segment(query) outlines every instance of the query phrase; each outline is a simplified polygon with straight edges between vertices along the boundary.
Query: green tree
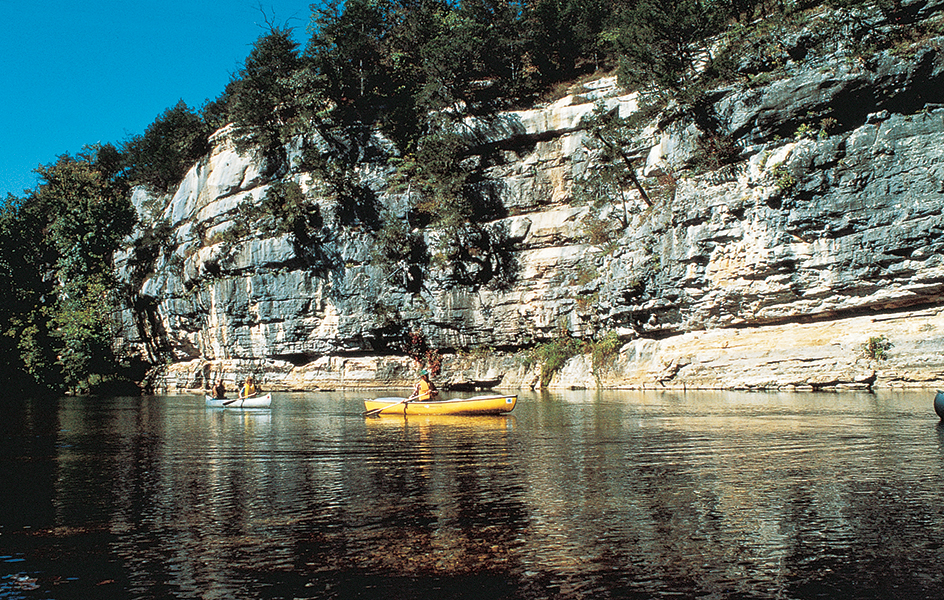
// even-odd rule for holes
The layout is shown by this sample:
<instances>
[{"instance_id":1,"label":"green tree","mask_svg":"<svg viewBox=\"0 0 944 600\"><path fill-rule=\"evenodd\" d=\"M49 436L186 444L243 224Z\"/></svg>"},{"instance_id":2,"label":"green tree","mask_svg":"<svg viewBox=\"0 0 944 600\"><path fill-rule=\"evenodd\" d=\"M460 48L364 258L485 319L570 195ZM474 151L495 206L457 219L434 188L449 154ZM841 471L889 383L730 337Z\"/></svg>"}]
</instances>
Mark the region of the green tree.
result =
<instances>
[{"instance_id":1,"label":"green tree","mask_svg":"<svg viewBox=\"0 0 944 600\"><path fill-rule=\"evenodd\" d=\"M294 122L298 115L298 104L295 97L296 89L292 84L293 78L302 65L298 52L298 46L292 38L292 29L274 27L256 41L242 68L227 89L227 108L234 127L234 138L239 151L258 149L279 168L285 165L286 156L283 144L287 142L285 133L293 131Z\"/></svg>"},{"instance_id":2,"label":"green tree","mask_svg":"<svg viewBox=\"0 0 944 600\"><path fill-rule=\"evenodd\" d=\"M86 279L78 279L67 282L62 287L52 320L52 336L58 340L58 361L66 388L74 392L85 393L118 379L121 370L120 359L116 354L113 346L117 332L115 314L120 304L117 292L117 282L109 275L98 273Z\"/></svg>"},{"instance_id":3,"label":"green tree","mask_svg":"<svg viewBox=\"0 0 944 600\"><path fill-rule=\"evenodd\" d=\"M602 43L601 34L610 17L612 3L601 0L538 0L529 3L526 18L527 36L525 41L528 45L527 62L531 64L539 75L539 85L545 85L571 78L584 69L592 70L605 65L605 47Z\"/></svg>"},{"instance_id":4,"label":"green tree","mask_svg":"<svg viewBox=\"0 0 944 600\"><path fill-rule=\"evenodd\" d=\"M431 111L439 111L445 108L455 110L458 103L467 101L468 82L481 73L482 65L478 58L484 43L473 31L472 21L449 6L441 3L424 3L423 10L417 9L405 15L403 30L392 40L396 59L394 64L401 72L401 80L407 82L421 122L428 122ZM450 116L444 113L438 117Z\"/></svg>"},{"instance_id":5,"label":"green tree","mask_svg":"<svg viewBox=\"0 0 944 600\"><path fill-rule=\"evenodd\" d=\"M467 193L467 183L472 171L466 160L470 146L467 141L457 133L444 131L425 136L418 141L417 152L406 156L399 164L397 177L403 187L409 187L411 204L420 222L425 225L434 222L440 225L451 221L462 222L472 220L475 208Z\"/></svg>"},{"instance_id":6,"label":"green tree","mask_svg":"<svg viewBox=\"0 0 944 600\"><path fill-rule=\"evenodd\" d=\"M397 176L401 189L405 188L411 209L410 223L420 228L435 227L435 243L431 249L434 261L451 269L450 280L454 284L476 286L486 284L505 287L517 276L518 266L512 254L512 244L505 229L488 223L505 216L505 209L497 199L493 183L484 178L477 166L477 157L470 155L468 141L456 133L440 133L421 138L416 153L409 155L400 163ZM403 238L391 236L391 241Z\"/></svg>"},{"instance_id":7,"label":"green tree","mask_svg":"<svg viewBox=\"0 0 944 600\"><path fill-rule=\"evenodd\" d=\"M5 366L3 380L7 389L28 394L58 390L62 382L56 363L56 345L50 334L47 307L55 300L54 281L47 275L55 259L54 251L43 236L45 219L36 206L18 198L8 197L7 201L0 209L0 296L3 300L0 304L0 358Z\"/></svg>"},{"instance_id":8,"label":"green tree","mask_svg":"<svg viewBox=\"0 0 944 600\"><path fill-rule=\"evenodd\" d=\"M130 203L128 186L118 175L118 163L114 146L91 147L77 157L62 156L56 163L36 169L42 181L27 202L45 219L44 236L55 257L50 267L55 276L55 301L45 310L49 318L50 335L55 338L62 379L70 390L81 392L114 379L119 371L119 358L112 349L113 333L112 321L120 308L116 292L117 286L112 277L112 256L124 237L130 233L136 221L136 213Z\"/></svg>"},{"instance_id":9,"label":"green tree","mask_svg":"<svg viewBox=\"0 0 944 600\"><path fill-rule=\"evenodd\" d=\"M562 331L556 339L538 345L531 349L528 359L529 363L536 363L540 365L540 381L542 387L548 386L556 373L572 358L582 353L584 349L584 343L579 339L571 337L566 331Z\"/></svg>"},{"instance_id":10,"label":"green tree","mask_svg":"<svg viewBox=\"0 0 944 600\"><path fill-rule=\"evenodd\" d=\"M463 83L467 88L468 100L474 100L474 92L481 96L482 108L490 108L498 101L506 102L527 95L530 91L528 65L525 61L527 43L524 34L528 29L524 26L525 2L511 0L462 0L459 5L457 26L455 34L456 41L469 48L468 67L458 72L466 74ZM481 83L489 83L486 87L480 89Z\"/></svg>"},{"instance_id":11,"label":"green tree","mask_svg":"<svg viewBox=\"0 0 944 600\"><path fill-rule=\"evenodd\" d=\"M306 56L312 61L312 66L324 79L326 95L342 110L362 111L369 122L384 98L398 89L391 79L386 47L393 20L393 3L389 0L328 0L316 10L313 16L313 32L306 49Z\"/></svg>"},{"instance_id":12,"label":"green tree","mask_svg":"<svg viewBox=\"0 0 944 600\"><path fill-rule=\"evenodd\" d=\"M208 131L212 132L225 126L230 123L229 114L229 104L233 89L236 87L236 79L229 81L229 83L220 95L214 99L208 99L201 108L199 112L199 116L207 126Z\"/></svg>"},{"instance_id":13,"label":"green tree","mask_svg":"<svg viewBox=\"0 0 944 600\"><path fill-rule=\"evenodd\" d=\"M424 272L429 262L428 252L422 234L411 230L408 222L392 214L385 214L383 218L383 225L376 233L376 238L372 248L372 263L379 267L390 284L414 293L421 291L424 279Z\"/></svg>"},{"instance_id":14,"label":"green tree","mask_svg":"<svg viewBox=\"0 0 944 600\"><path fill-rule=\"evenodd\" d=\"M41 182L32 199L40 205L48 220L46 234L58 253L56 268L59 281L65 282L88 277L94 274L105 272L110 266L112 253L117 249L123 237L128 235L136 222L136 213L130 203L128 186L118 175L113 164L98 158L113 156L114 148L105 146L93 148L76 158L65 155L52 165L42 166L37 169Z\"/></svg>"},{"instance_id":15,"label":"green tree","mask_svg":"<svg viewBox=\"0 0 944 600\"><path fill-rule=\"evenodd\" d=\"M599 167L578 183L576 190L578 198L598 207L608 204L618 204L619 209L613 211L613 216L624 230L629 226L630 205L632 201L628 188L634 188L647 208L653 204L636 174L632 153L627 151L626 146L634 139L632 122L626 119L622 119L613 111L609 111L600 105L591 116L584 118L582 125L589 135L589 139L586 143L589 149L598 153Z\"/></svg>"},{"instance_id":16,"label":"green tree","mask_svg":"<svg viewBox=\"0 0 944 600\"><path fill-rule=\"evenodd\" d=\"M679 0L675 2L665 2L658 0L632 0L627 8L615 10L613 23L604 33L604 39L612 43L612 47L619 59L618 75L622 85L658 93L665 91L686 102L690 102L688 95L697 94L698 63L711 59L705 40L723 29L730 14L730 6L708 0Z\"/></svg>"},{"instance_id":17,"label":"green tree","mask_svg":"<svg viewBox=\"0 0 944 600\"><path fill-rule=\"evenodd\" d=\"M209 152L208 136L210 132L205 121L181 100L174 107L169 108L152 123L141 136L135 136L125 143L123 149L128 165L126 176L132 184L142 184L161 192L166 192L181 181L186 173L197 160Z\"/></svg>"}]
</instances>

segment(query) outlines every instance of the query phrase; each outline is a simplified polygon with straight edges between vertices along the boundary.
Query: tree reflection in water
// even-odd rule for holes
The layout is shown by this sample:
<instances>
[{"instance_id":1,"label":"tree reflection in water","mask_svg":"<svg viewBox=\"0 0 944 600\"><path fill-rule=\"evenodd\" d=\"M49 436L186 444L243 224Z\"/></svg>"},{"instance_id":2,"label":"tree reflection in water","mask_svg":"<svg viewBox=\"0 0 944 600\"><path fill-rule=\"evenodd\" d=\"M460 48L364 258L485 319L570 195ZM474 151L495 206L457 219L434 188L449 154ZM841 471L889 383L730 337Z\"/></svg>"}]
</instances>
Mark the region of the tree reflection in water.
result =
<instances>
[{"instance_id":1,"label":"tree reflection in water","mask_svg":"<svg viewBox=\"0 0 944 600\"><path fill-rule=\"evenodd\" d=\"M944 461L944 435L926 393L775 394L646 392L570 393L522 395L514 414L502 417L361 417L363 406L354 394L276 394L271 409L252 411L206 409L196 397L63 399L52 405L33 400L14 406L4 423L0 475L5 483L0 528L0 597L397 598L646 598L667 596L731 598L942 598L944 549L937 538L944 527L944 488L938 484Z\"/></svg>"}]
</instances>

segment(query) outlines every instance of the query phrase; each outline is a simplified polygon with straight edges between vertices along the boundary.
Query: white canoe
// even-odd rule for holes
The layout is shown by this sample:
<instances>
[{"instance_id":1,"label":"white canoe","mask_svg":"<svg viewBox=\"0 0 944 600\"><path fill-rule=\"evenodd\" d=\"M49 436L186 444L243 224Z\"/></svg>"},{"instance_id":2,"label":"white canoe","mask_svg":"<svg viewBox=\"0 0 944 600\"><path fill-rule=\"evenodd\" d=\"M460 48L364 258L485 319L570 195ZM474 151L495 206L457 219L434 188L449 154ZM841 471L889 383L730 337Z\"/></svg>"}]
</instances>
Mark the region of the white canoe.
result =
<instances>
[{"instance_id":1,"label":"white canoe","mask_svg":"<svg viewBox=\"0 0 944 600\"><path fill-rule=\"evenodd\" d=\"M231 408L268 408L271 403L271 394L268 393L263 395L251 397L243 399L235 398L228 398L220 399L209 396L205 396L206 407Z\"/></svg>"}]
</instances>

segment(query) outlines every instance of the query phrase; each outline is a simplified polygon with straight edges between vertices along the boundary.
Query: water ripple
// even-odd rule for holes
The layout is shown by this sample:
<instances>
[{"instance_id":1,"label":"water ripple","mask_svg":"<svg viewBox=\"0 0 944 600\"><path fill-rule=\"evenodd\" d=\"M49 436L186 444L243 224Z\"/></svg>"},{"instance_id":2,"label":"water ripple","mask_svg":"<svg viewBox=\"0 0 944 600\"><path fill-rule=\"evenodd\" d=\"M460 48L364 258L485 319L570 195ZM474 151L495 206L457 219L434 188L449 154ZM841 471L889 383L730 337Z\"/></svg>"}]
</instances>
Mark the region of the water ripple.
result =
<instances>
[{"instance_id":1,"label":"water ripple","mask_svg":"<svg viewBox=\"0 0 944 600\"><path fill-rule=\"evenodd\" d=\"M14 561L0 584L0 598L168 597L183 598L281 597L306 598L555 598L941 598L944 518L944 427L937 427L926 397L902 395L580 393L523 397L511 418L362 418L360 400L343 395L283 395L266 411L209 410L180 398L67 400L48 423L30 423L8 441L1 465L6 480L27 482L0 518L0 555Z\"/></svg>"}]
</instances>

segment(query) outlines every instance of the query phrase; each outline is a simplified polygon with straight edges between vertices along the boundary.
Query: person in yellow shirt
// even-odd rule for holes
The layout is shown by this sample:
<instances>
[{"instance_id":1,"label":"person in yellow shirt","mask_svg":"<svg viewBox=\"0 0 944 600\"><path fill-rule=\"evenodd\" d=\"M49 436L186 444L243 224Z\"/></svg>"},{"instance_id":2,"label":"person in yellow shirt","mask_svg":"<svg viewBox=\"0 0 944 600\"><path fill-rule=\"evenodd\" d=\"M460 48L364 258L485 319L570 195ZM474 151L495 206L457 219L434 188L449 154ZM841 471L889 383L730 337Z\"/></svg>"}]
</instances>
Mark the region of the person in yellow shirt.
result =
<instances>
[{"instance_id":1,"label":"person in yellow shirt","mask_svg":"<svg viewBox=\"0 0 944 600\"><path fill-rule=\"evenodd\" d=\"M239 395L240 398L248 398L254 396L258 394L258 390L253 380L252 376L247 376L242 390Z\"/></svg>"},{"instance_id":2,"label":"person in yellow shirt","mask_svg":"<svg viewBox=\"0 0 944 600\"><path fill-rule=\"evenodd\" d=\"M414 389L413 395L417 399L414 401L421 402L428 401L436 397L439 393L435 385L430 381L428 371L424 369L420 371L420 380L416 385Z\"/></svg>"}]
</instances>

